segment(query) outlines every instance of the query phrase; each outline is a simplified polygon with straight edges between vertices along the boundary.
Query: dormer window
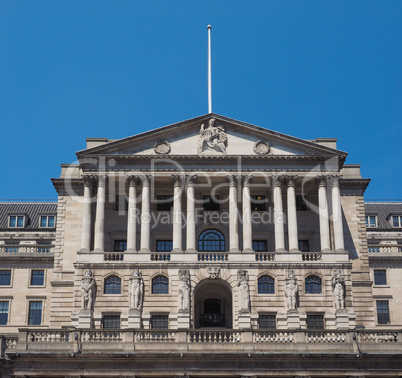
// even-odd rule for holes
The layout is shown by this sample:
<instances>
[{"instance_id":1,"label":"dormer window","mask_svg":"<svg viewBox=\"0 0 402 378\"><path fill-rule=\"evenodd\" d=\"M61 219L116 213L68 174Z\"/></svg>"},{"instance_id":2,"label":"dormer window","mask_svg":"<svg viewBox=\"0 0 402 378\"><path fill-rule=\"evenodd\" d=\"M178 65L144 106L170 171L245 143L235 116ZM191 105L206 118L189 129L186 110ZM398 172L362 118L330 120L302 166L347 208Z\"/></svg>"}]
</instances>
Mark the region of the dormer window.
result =
<instances>
[{"instance_id":1,"label":"dormer window","mask_svg":"<svg viewBox=\"0 0 402 378\"><path fill-rule=\"evenodd\" d=\"M368 228L373 228L377 227L377 217L374 215L367 215L369 216L365 216L366 226Z\"/></svg>"},{"instance_id":2,"label":"dormer window","mask_svg":"<svg viewBox=\"0 0 402 378\"><path fill-rule=\"evenodd\" d=\"M40 217L40 228L54 228L55 226L55 216L53 215L43 215L41 216Z\"/></svg>"},{"instance_id":3,"label":"dormer window","mask_svg":"<svg viewBox=\"0 0 402 378\"><path fill-rule=\"evenodd\" d=\"M24 228L25 224L25 216L23 215L10 215L9 218L9 228Z\"/></svg>"},{"instance_id":4,"label":"dormer window","mask_svg":"<svg viewBox=\"0 0 402 378\"><path fill-rule=\"evenodd\" d=\"M395 215L391 217L392 219L392 227L397 228L402 228L402 215L396 215L395 217Z\"/></svg>"}]
</instances>

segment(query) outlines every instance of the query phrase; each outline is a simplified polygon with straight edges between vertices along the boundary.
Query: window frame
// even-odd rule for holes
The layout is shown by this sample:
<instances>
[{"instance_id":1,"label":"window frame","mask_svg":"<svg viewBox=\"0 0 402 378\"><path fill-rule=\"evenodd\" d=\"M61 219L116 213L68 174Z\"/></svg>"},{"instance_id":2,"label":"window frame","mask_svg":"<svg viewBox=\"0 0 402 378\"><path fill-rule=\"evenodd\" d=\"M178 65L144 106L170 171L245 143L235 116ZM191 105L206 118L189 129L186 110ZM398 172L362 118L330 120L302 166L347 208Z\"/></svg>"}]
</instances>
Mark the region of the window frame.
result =
<instances>
[{"instance_id":1,"label":"window frame","mask_svg":"<svg viewBox=\"0 0 402 378\"><path fill-rule=\"evenodd\" d=\"M258 316L258 329L265 330L273 330L277 329L277 318L276 313L259 313ZM269 327L271 326L265 327L261 327L261 323L262 317L266 317L268 323L273 320L272 319L273 317L274 327ZM268 318L270 317L271 319Z\"/></svg>"},{"instance_id":2,"label":"window frame","mask_svg":"<svg viewBox=\"0 0 402 378\"><path fill-rule=\"evenodd\" d=\"M24 214L9 214L8 217L8 228L15 228L22 229L26 227L26 215ZM23 223L22 226L18 226L18 219L21 218L23 219ZM15 226L11 226L11 218L15 218Z\"/></svg>"},{"instance_id":3,"label":"window frame","mask_svg":"<svg viewBox=\"0 0 402 378\"><path fill-rule=\"evenodd\" d=\"M298 249L302 252L310 252L310 240L308 239L298 239ZM307 245L307 251L305 248L301 248L303 245L303 243Z\"/></svg>"},{"instance_id":4,"label":"window frame","mask_svg":"<svg viewBox=\"0 0 402 378\"><path fill-rule=\"evenodd\" d=\"M392 228L402 228L402 215L391 215L391 224ZM396 217L398 220L398 225L396 226L393 224L395 223L394 220Z\"/></svg>"},{"instance_id":5,"label":"window frame","mask_svg":"<svg viewBox=\"0 0 402 378\"><path fill-rule=\"evenodd\" d=\"M169 278L165 275L161 274L159 274L151 278L151 294L154 295L169 295L170 291L170 286L169 288L170 282ZM168 290L165 292L160 292L163 290L159 289L159 287L161 284L161 283L156 281L159 279L162 278L166 280L164 284L164 288Z\"/></svg>"},{"instance_id":6,"label":"window frame","mask_svg":"<svg viewBox=\"0 0 402 378\"><path fill-rule=\"evenodd\" d=\"M258 277L257 282L257 291L258 295L275 295L275 278L267 274L265 274ZM267 291L269 292L263 292L259 290L263 288L264 287L266 286L269 288L270 287L272 287L272 292L270 292L270 290ZM269 279L273 282L261 282L259 281L267 278Z\"/></svg>"},{"instance_id":7,"label":"window frame","mask_svg":"<svg viewBox=\"0 0 402 378\"><path fill-rule=\"evenodd\" d=\"M118 295L122 295L123 290L122 280L119 276L115 274L111 274L104 278L103 283L103 294L106 295L112 295L114 296ZM113 289L112 291L117 291L117 289L113 286L115 286L120 290L117 292L106 292L107 290L111 290L110 285L112 285ZM116 282L107 282L112 279L117 279ZM119 281L117 287L116 284L117 280Z\"/></svg>"},{"instance_id":8,"label":"window frame","mask_svg":"<svg viewBox=\"0 0 402 378\"><path fill-rule=\"evenodd\" d=\"M373 269L373 276L374 286L384 287L388 286L387 277L387 270L385 269ZM384 277L384 283L378 283L376 279L378 278L380 282L382 277L383 279ZM383 274L377 274L375 273L383 272Z\"/></svg>"},{"instance_id":9,"label":"window frame","mask_svg":"<svg viewBox=\"0 0 402 378\"><path fill-rule=\"evenodd\" d=\"M322 313L316 312L318 313L307 313L306 316L306 328L308 332L315 331L321 331L325 329L325 320L324 313ZM316 317L316 319L321 319L322 321L322 327L310 328L309 325L309 321L312 317ZM316 321L313 322L316 324Z\"/></svg>"},{"instance_id":10,"label":"window frame","mask_svg":"<svg viewBox=\"0 0 402 378\"><path fill-rule=\"evenodd\" d=\"M172 251L173 249L173 240L169 239L159 239L161 240L156 240L156 244L155 248L156 252L164 252L168 253ZM164 249L163 248L161 249L159 245L160 243L164 243L166 247L167 242L168 243L171 244L171 248L170 249L168 245L168 247Z\"/></svg>"},{"instance_id":11,"label":"window frame","mask_svg":"<svg viewBox=\"0 0 402 378\"><path fill-rule=\"evenodd\" d=\"M151 314L149 322L149 328L153 330L165 330L169 329L169 313L155 313ZM157 317L165 319L167 327L165 328L157 328L153 327L153 322Z\"/></svg>"},{"instance_id":12,"label":"window frame","mask_svg":"<svg viewBox=\"0 0 402 378\"><path fill-rule=\"evenodd\" d=\"M29 276L29 284L28 286L33 288L42 287L42 288L46 286L46 270L44 269L30 269ZM43 272L43 283L41 284L33 284L33 273L35 272Z\"/></svg>"},{"instance_id":13,"label":"window frame","mask_svg":"<svg viewBox=\"0 0 402 378\"><path fill-rule=\"evenodd\" d=\"M0 288L4 287L7 288L12 288L13 284L13 270L11 269L0 269L0 275L2 271L3 272L10 272L10 283L6 285L7 284L3 285L0 284Z\"/></svg>"},{"instance_id":14,"label":"window frame","mask_svg":"<svg viewBox=\"0 0 402 378\"><path fill-rule=\"evenodd\" d=\"M32 325L43 325L44 307L44 300L42 299L38 299L32 298L28 300L27 322L27 325L31 326ZM30 323L31 315L31 304L33 303L40 303L41 305L41 307L40 312L41 310L40 318L40 322L39 324L33 323L32 324Z\"/></svg>"},{"instance_id":15,"label":"window frame","mask_svg":"<svg viewBox=\"0 0 402 378\"><path fill-rule=\"evenodd\" d=\"M103 314L102 315L102 322L101 320L102 329L109 330L117 329L121 329L121 313L105 313ZM118 323L119 327L105 327L105 319L107 318L113 322L113 320L118 320Z\"/></svg>"},{"instance_id":16,"label":"window frame","mask_svg":"<svg viewBox=\"0 0 402 378\"><path fill-rule=\"evenodd\" d=\"M378 223L377 215L365 215L365 218L366 228L376 228L378 227ZM373 225L371 225L371 219L374 218L375 224Z\"/></svg>"},{"instance_id":17,"label":"window frame","mask_svg":"<svg viewBox=\"0 0 402 378\"><path fill-rule=\"evenodd\" d=\"M39 223L38 227L41 228L55 228L56 226L56 215L54 214L40 214L39 217ZM53 226L49 226L49 218L53 218L54 225ZM46 226L42 226L42 218L46 218Z\"/></svg>"},{"instance_id":18,"label":"window frame","mask_svg":"<svg viewBox=\"0 0 402 378\"><path fill-rule=\"evenodd\" d=\"M305 294L308 295L322 295L323 293L323 289L322 278L319 276L315 274L310 274L306 277L305 278L304 282L305 290ZM315 292L314 285L317 285L317 283L311 282L307 282L310 278L310 280L314 278L318 281L319 281L319 287L320 291L319 292Z\"/></svg>"},{"instance_id":19,"label":"window frame","mask_svg":"<svg viewBox=\"0 0 402 378\"><path fill-rule=\"evenodd\" d=\"M268 241L265 239L255 239L253 240L252 241L252 249L256 252L268 252ZM262 249L258 248L256 249L255 247L262 242L263 246Z\"/></svg>"},{"instance_id":20,"label":"window frame","mask_svg":"<svg viewBox=\"0 0 402 378\"><path fill-rule=\"evenodd\" d=\"M0 297L0 326L6 326L10 324L10 319L11 319L10 315L11 305L11 301L8 299L4 299ZM2 324L1 321L1 316L3 313L1 312L2 308L1 307L1 303L7 303L7 318L5 324Z\"/></svg>"},{"instance_id":21,"label":"window frame","mask_svg":"<svg viewBox=\"0 0 402 378\"><path fill-rule=\"evenodd\" d=\"M226 243L225 236L220 230L213 228L208 228L199 233L197 240L197 250L200 252L226 252ZM204 238L201 242L201 237L207 235L207 233L214 233L218 235L220 240L216 241L219 243L219 249L217 250L209 249L205 249L204 242ZM202 242L202 246L201 248L201 244Z\"/></svg>"},{"instance_id":22,"label":"window frame","mask_svg":"<svg viewBox=\"0 0 402 378\"><path fill-rule=\"evenodd\" d=\"M375 299L376 309L376 321L377 325L391 325L391 320L390 305L390 301L389 299L381 298L377 298ZM379 311L379 310L378 306L379 302L387 303L387 313L384 314L387 314L388 322L380 322Z\"/></svg>"},{"instance_id":23,"label":"window frame","mask_svg":"<svg viewBox=\"0 0 402 378\"><path fill-rule=\"evenodd\" d=\"M113 242L113 251L116 252L125 252L127 249L127 240L125 239L115 239ZM125 244L125 248L123 249L117 249L116 244L120 243L124 246Z\"/></svg>"}]
</instances>

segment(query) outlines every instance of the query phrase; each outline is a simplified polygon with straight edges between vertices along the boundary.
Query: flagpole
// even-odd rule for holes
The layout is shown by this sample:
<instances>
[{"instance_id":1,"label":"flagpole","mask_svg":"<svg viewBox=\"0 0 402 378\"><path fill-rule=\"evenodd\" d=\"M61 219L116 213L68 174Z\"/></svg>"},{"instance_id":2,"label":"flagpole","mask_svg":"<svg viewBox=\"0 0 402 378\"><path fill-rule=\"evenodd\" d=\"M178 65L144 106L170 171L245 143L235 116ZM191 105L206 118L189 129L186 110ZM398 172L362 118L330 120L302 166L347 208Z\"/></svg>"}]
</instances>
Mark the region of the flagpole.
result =
<instances>
[{"instance_id":1,"label":"flagpole","mask_svg":"<svg viewBox=\"0 0 402 378\"><path fill-rule=\"evenodd\" d=\"M208 33L208 112L212 114L212 97L211 78L211 29L212 29L211 25L207 25Z\"/></svg>"}]
</instances>

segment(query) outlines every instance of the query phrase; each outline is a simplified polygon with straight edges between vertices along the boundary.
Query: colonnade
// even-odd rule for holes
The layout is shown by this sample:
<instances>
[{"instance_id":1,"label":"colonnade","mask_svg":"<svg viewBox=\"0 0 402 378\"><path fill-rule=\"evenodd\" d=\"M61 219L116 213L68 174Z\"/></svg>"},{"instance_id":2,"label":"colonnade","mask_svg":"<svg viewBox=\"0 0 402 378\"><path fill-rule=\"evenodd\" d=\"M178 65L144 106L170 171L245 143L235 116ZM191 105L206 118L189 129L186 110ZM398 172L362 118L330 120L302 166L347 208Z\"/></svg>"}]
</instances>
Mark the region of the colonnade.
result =
<instances>
[{"instance_id":1,"label":"colonnade","mask_svg":"<svg viewBox=\"0 0 402 378\"><path fill-rule=\"evenodd\" d=\"M273 177L273 184L275 252L285 252L285 216L287 219L288 243L290 252L298 252L298 233L295 182L298 176L287 176L279 175ZM151 249L151 228L150 181L148 177L128 175L127 180L129 189L127 225L127 251L132 252L136 251L137 239L137 206L141 206L140 251L148 253ZM318 210L321 252L331 251L329 212L327 189L328 181L331 185L332 215L335 251L344 251L344 241L339 182L339 178L334 176L317 176L318 196ZM182 228L182 194L185 189L187 198L186 223L186 251L193 252L197 251L196 236L196 221L195 184L196 176L187 177L185 188L183 184L183 176L173 174L173 252L183 251ZM94 233L94 252L104 252L105 228L106 175L100 175L96 177L97 186L96 203L96 211ZM238 176L228 175L229 195L229 252L239 252ZM243 251L252 251L253 234L252 229L252 216L250 187L253 175L241 176ZM91 243L91 214L92 192L91 187L94 181L88 176L83 176L84 188L81 251L90 251ZM286 188L287 208L287 215L283 210L283 188ZM137 188L140 184L141 188L141 204L137 204Z\"/></svg>"}]
</instances>

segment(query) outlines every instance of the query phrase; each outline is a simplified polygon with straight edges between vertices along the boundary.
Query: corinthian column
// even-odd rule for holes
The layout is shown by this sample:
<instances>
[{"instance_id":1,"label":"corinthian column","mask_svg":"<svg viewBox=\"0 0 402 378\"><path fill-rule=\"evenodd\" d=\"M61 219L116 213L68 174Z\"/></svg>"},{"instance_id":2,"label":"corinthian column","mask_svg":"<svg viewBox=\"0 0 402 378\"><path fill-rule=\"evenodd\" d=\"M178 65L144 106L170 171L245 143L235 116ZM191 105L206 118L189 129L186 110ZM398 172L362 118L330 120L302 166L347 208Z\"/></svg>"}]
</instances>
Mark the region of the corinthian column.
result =
<instances>
[{"instance_id":1,"label":"corinthian column","mask_svg":"<svg viewBox=\"0 0 402 378\"><path fill-rule=\"evenodd\" d=\"M105 209L105 202L106 198L105 197L106 176L102 175L98 177L97 201L96 210L95 229L95 233L94 252L104 252L104 231Z\"/></svg>"},{"instance_id":2,"label":"corinthian column","mask_svg":"<svg viewBox=\"0 0 402 378\"><path fill-rule=\"evenodd\" d=\"M293 252L298 251L298 238L297 215L296 203L295 186L295 182L296 176L287 176L287 205L288 209L287 218L288 227L289 247L289 251Z\"/></svg>"},{"instance_id":3,"label":"corinthian column","mask_svg":"<svg viewBox=\"0 0 402 378\"><path fill-rule=\"evenodd\" d=\"M235 252L239 251L239 246L238 223L238 215L237 196L236 179L234 175L228 175L227 178L229 182L229 244L230 252Z\"/></svg>"},{"instance_id":4,"label":"corinthian column","mask_svg":"<svg viewBox=\"0 0 402 378\"><path fill-rule=\"evenodd\" d=\"M182 198L181 199L182 193L182 180L181 176L177 175L171 175L174 186L173 211L173 252L182 252L182 206L181 202Z\"/></svg>"},{"instance_id":5,"label":"corinthian column","mask_svg":"<svg viewBox=\"0 0 402 378\"><path fill-rule=\"evenodd\" d=\"M145 176L141 176L142 186L142 194L141 198L142 202L141 217L141 231L140 252L150 252L150 226L151 222L150 205L150 184L148 178Z\"/></svg>"},{"instance_id":6,"label":"corinthian column","mask_svg":"<svg viewBox=\"0 0 402 378\"><path fill-rule=\"evenodd\" d=\"M344 238L343 229L342 212L340 199L339 178L335 177L332 184L332 204L334 233L335 249L337 251L344 251Z\"/></svg>"},{"instance_id":7,"label":"corinthian column","mask_svg":"<svg viewBox=\"0 0 402 378\"><path fill-rule=\"evenodd\" d=\"M253 251L252 240L252 225L251 208L250 187L250 183L253 177L254 176L251 175L243 177L242 200L242 216L243 238L243 252L249 252Z\"/></svg>"},{"instance_id":8,"label":"corinthian column","mask_svg":"<svg viewBox=\"0 0 402 378\"><path fill-rule=\"evenodd\" d=\"M320 235L321 251L330 251L330 238L329 221L328 204L326 188L326 177L324 176L317 177L318 183L318 197L319 215Z\"/></svg>"},{"instance_id":9,"label":"corinthian column","mask_svg":"<svg viewBox=\"0 0 402 378\"><path fill-rule=\"evenodd\" d=\"M187 213L186 236L186 252L196 252L196 234L195 199L195 195L194 184L197 176L190 176L187 181Z\"/></svg>"},{"instance_id":10,"label":"corinthian column","mask_svg":"<svg viewBox=\"0 0 402 378\"><path fill-rule=\"evenodd\" d=\"M129 201L128 206L127 229L127 252L136 252L136 243L137 221L137 203L136 205L137 190L136 189L138 181L137 176L130 175L126 177L129 185Z\"/></svg>"},{"instance_id":11,"label":"corinthian column","mask_svg":"<svg viewBox=\"0 0 402 378\"><path fill-rule=\"evenodd\" d=\"M90 252L91 234L91 204L92 202L91 193L93 177L86 175L82 177L84 185L84 195L82 224L81 247L81 251L86 252Z\"/></svg>"},{"instance_id":12,"label":"corinthian column","mask_svg":"<svg viewBox=\"0 0 402 378\"><path fill-rule=\"evenodd\" d=\"M282 193L281 186L283 178L279 176L273 176L274 186L274 219L275 241L275 251L279 252L281 251L285 251L284 234L284 217L282 199Z\"/></svg>"}]
</instances>

